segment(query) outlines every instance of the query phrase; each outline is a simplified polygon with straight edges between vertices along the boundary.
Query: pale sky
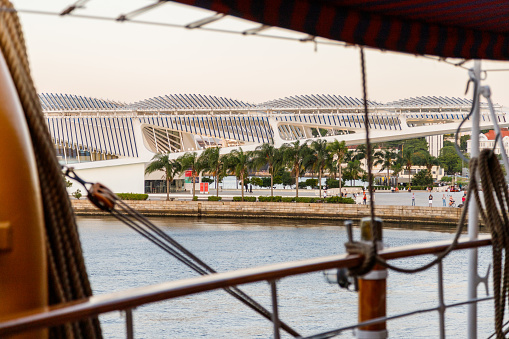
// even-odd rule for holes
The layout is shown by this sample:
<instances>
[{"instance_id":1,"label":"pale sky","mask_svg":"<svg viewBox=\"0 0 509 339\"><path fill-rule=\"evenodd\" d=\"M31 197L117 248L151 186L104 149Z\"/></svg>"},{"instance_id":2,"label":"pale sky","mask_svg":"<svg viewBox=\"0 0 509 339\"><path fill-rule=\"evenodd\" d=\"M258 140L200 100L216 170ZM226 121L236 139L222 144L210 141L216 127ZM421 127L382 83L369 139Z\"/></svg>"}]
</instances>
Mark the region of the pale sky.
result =
<instances>
[{"instance_id":1,"label":"pale sky","mask_svg":"<svg viewBox=\"0 0 509 339\"><path fill-rule=\"evenodd\" d=\"M221 96L256 103L293 95L310 94L333 94L362 98L359 49L354 47L331 46L319 45L316 53L312 43L307 43L193 30L75 18L20 13L33 75L38 92L72 94L128 102L132 102L166 94L197 94ZM418 96L446 96L463 97L468 76L465 70L445 63L409 55L368 50L367 55L368 99L383 102ZM171 3L135 18L141 20L186 24L214 13ZM145 0L92 0L75 13L115 17L153 2ZM509 108L509 72L490 72L484 84L491 85L493 101ZM13 0L15 8L60 12L75 0ZM209 26L221 28L253 28L258 25L231 19L224 19ZM495 62L483 62L483 69L509 68L509 63Z\"/></svg>"}]
</instances>

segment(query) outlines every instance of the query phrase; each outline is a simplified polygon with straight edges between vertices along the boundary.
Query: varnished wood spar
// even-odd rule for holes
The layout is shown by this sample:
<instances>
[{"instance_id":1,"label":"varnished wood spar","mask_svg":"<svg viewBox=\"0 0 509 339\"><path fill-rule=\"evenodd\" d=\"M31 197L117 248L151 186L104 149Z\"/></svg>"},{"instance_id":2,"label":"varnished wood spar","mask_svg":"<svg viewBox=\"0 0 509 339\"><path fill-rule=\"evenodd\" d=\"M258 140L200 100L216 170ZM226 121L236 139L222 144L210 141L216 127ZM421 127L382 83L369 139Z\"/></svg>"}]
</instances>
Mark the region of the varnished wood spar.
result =
<instances>
[{"instance_id":1,"label":"varnished wood spar","mask_svg":"<svg viewBox=\"0 0 509 339\"><path fill-rule=\"evenodd\" d=\"M275 280L294 275L337 268L358 266L362 261L362 257L358 255L351 255L341 254L333 256L290 262L197 277L178 281L166 282L161 284L137 288L100 296L96 296L78 301L48 308L37 309L21 314L12 314L8 316L0 317L0 338L9 335L32 329L43 328L57 325L87 317L118 310L132 309L145 304L164 300L247 283ZM450 245L450 241L438 241L382 250L378 254L386 260L397 259L429 254L434 254L444 250ZM456 249L466 249L491 245L491 236L483 235L477 240L460 239Z\"/></svg>"},{"instance_id":2,"label":"varnished wood spar","mask_svg":"<svg viewBox=\"0 0 509 339\"><path fill-rule=\"evenodd\" d=\"M387 270L383 267L376 264L372 271L365 275L359 278L358 309L358 319L359 323L378 318L384 318L386 315L386 286ZM360 226L361 232L361 241L372 243L374 236L379 249L383 249L382 236L382 220L379 218L374 218L374 227L371 227L371 217L362 218ZM356 333L357 338L369 339L370 338L387 338L386 322L381 322L376 324L359 327ZM378 235L372 234L373 228L376 228Z\"/></svg>"},{"instance_id":3,"label":"varnished wood spar","mask_svg":"<svg viewBox=\"0 0 509 339\"><path fill-rule=\"evenodd\" d=\"M386 279L378 280L371 280L359 279L359 301L358 310L359 312L358 316L359 322L362 322L386 316ZM386 322L370 325L361 327L358 329L365 331L386 331Z\"/></svg>"}]
</instances>

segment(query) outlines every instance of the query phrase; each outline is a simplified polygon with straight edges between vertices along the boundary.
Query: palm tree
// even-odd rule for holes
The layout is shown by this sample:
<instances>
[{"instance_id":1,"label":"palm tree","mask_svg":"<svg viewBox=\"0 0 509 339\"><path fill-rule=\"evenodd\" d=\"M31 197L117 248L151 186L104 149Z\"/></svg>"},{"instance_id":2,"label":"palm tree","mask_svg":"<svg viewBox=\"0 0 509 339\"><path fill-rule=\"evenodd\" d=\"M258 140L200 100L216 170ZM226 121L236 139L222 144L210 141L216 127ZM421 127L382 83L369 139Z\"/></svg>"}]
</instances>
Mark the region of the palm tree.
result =
<instances>
[{"instance_id":1,"label":"palm tree","mask_svg":"<svg viewBox=\"0 0 509 339\"><path fill-rule=\"evenodd\" d=\"M396 187L398 187L398 182L399 174L400 174L402 170L402 166L401 163L396 163L392 168L393 172L393 176L397 177L396 178Z\"/></svg>"},{"instance_id":2,"label":"palm tree","mask_svg":"<svg viewBox=\"0 0 509 339\"><path fill-rule=\"evenodd\" d=\"M252 158L250 152L244 152L240 147L238 150L234 150L230 152L226 159L225 164L226 164L225 168L233 174L240 179L241 183L242 201L244 201L244 179L248 177L248 171L252 164Z\"/></svg>"},{"instance_id":3,"label":"palm tree","mask_svg":"<svg viewBox=\"0 0 509 339\"><path fill-rule=\"evenodd\" d=\"M196 152L191 153L187 152L185 154L178 158L178 160L181 164L181 173L182 173L189 169L191 170L192 183L193 183L192 191L193 199L195 196L195 188L196 178L202 170L203 163L199 161L199 158Z\"/></svg>"},{"instance_id":4,"label":"palm tree","mask_svg":"<svg viewBox=\"0 0 509 339\"><path fill-rule=\"evenodd\" d=\"M424 165L425 165L427 169L429 174L432 176L432 167L439 164L438 159L435 157L429 154L427 154L424 159Z\"/></svg>"},{"instance_id":5,"label":"palm tree","mask_svg":"<svg viewBox=\"0 0 509 339\"><path fill-rule=\"evenodd\" d=\"M169 154L165 154L157 153L152 159L145 170L145 173L148 174L152 173L156 171L163 171L164 173L163 178L167 179L166 180L166 191L167 195L166 200L169 201L170 185L174 179L177 174L181 172L181 164L176 160L169 160Z\"/></svg>"},{"instance_id":6,"label":"palm tree","mask_svg":"<svg viewBox=\"0 0 509 339\"><path fill-rule=\"evenodd\" d=\"M380 172L386 169L387 171L387 180L388 186L390 183L390 169L392 169L395 160L397 156L396 153L395 153L388 149L387 149L383 151L381 150L376 152L374 155L376 159L374 162L374 165L382 165Z\"/></svg>"},{"instance_id":7,"label":"palm tree","mask_svg":"<svg viewBox=\"0 0 509 339\"><path fill-rule=\"evenodd\" d=\"M412 159L413 155L412 151L410 150L405 150L403 154L402 160L404 165L408 172L409 180L409 189L411 186L411 167L413 163Z\"/></svg>"},{"instance_id":8,"label":"palm tree","mask_svg":"<svg viewBox=\"0 0 509 339\"><path fill-rule=\"evenodd\" d=\"M205 150L199 157L200 164L200 168L207 171L214 176L216 185L216 196L218 196L219 190L219 182L221 173L223 173L224 160L224 156L220 155L220 147L210 147Z\"/></svg>"},{"instance_id":9,"label":"palm tree","mask_svg":"<svg viewBox=\"0 0 509 339\"><path fill-rule=\"evenodd\" d=\"M345 172L347 172L351 179L353 181L357 180L359 178L359 174L364 172L366 172L362 169L360 160L355 160L348 162ZM353 187L353 182L352 184Z\"/></svg>"},{"instance_id":10,"label":"palm tree","mask_svg":"<svg viewBox=\"0 0 509 339\"><path fill-rule=\"evenodd\" d=\"M336 159L336 163L339 174L339 194L341 197L342 179L342 164L347 154L348 149L346 146L345 141L341 141L335 140L335 141L329 144L328 146L329 150L333 155Z\"/></svg>"},{"instance_id":11,"label":"palm tree","mask_svg":"<svg viewBox=\"0 0 509 339\"><path fill-rule=\"evenodd\" d=\"M256 169L259 169L264 166L268 164L268 171L270 175L271 179L271 196L273 196L274 175L283 167L283 159L281 150L274 147L275 146L265 143L256 148L254 152L253 164Z\"/></svg>"},{"instance_id":12,"label":"palm tree","mask_svg":"<svg viewBox=\"0 0 509 339\"><path fill-rule=\"evenodd\" d=\"M306 143L300 144L300 140L298 140L290 144L284 144L282 147L283 157L285 162L291 170L291 174L295 176L296 193L296 197L298 197L298 190L299 176L306 168L307 163L309 160L310 152L309 148Z\"/></svg>"},{"instance_id":13,"label":"palm tree","mask_svg":"<svg viewBox=\"0 0 509 339\"><path fill-rule=\"evenodd\" d=\"M319 187L319 197L322 198L322 186L321 182L322 174L324 170L330 162L331 157L329 152L327 149L327 142L324 140L317 140L312 142L311 149L315 152L312 156L312 166L314 171L318 173L319 179L318 183Z\"/></svg>"}]
</instances>

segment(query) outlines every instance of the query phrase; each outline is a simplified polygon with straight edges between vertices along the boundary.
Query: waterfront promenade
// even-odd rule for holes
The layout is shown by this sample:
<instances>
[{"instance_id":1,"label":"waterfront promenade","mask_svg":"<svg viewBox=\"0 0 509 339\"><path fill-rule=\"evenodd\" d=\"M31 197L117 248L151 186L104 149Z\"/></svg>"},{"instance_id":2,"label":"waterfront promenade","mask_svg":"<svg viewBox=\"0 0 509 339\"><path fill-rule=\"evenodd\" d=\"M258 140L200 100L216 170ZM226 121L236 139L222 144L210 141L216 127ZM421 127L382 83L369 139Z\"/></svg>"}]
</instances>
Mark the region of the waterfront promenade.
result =
<instances>
[{"instance_id":1,"label":"waterfront promenade","mask_svg":"<svg viewBox=\"0 0 509 339\"><path fill-rule=\"evenodd\" d=\"M224 202L207 201L206 196L197 201L190 201L190 194L185 198L180 198L176 195L172 195L173 201L166 201L164 195L152 195L149 201L124 201L130 206L139 212L147 216L187 216L210 217L261 218L312 219L345 220L350 219L359 220L370 215L370 207L360 204L299 203L292 202L288 203L280 202L238 202L228 201L227 195ZM429 194L425 192L415 192L417 206L410 206L411 202L402 200L406 205L389 204L392 199L408 199L412 195L407 193L377 193L376 200L375 214L388 222L405 223L410 225L417 224L431 224L456 225L462 212L462 208L436 207L427 207ZM98 215L103 214L93 206L85 199L78 200L72 199L74 209L77 215ZM260 196L254 192L245 195ZM459 201L462 193L452 193L458 195ZM441 199L437 199L437 205L442 203ZM437 197L440 193L434 193ZM418 204L419 200L424 200Z\"/></svg>"},{"instance_id":2,"label":"waterfront promenade","mask_svg":"<svg viewBox=\"0 0 509 339\"><path fill-rule=\"evenodd\" d=\"M379 206L412 206L412 193L415 194L415 206L424 206L428 207L428 200L430 193L423 191L413 191L410 193L406 191L401 191L397 193L392 193L389 191L376 191L375 196L375 203ZM447 205L451 194L457 205L461 204L461 199L464 193L462 192L432 192L433 200L432 207L443 207L442 197L445 193ZM225 201L231 201L233 196L241 196L241 191L240 190L220 190L219 196ZM275 196L295 197L295 189L278 189L273 191ZM191 200L192 196L190 192L182 192L180 193L170 193L170 198L177 200ZM245 197L252 196L256 197L261 196L270 196L270 190L263 189L259 190L253 190L253 193L244 192ZM299 189L299 197L318 197L318 190ZM207 194L200 194L198 189L197 194L199 200L207 200L208 196L215 196L216 192L214 188ZM149 194L149 200L166 200L166 194ZM349 193L347 197L353 197Z\"/></svg>"}]
</instances>

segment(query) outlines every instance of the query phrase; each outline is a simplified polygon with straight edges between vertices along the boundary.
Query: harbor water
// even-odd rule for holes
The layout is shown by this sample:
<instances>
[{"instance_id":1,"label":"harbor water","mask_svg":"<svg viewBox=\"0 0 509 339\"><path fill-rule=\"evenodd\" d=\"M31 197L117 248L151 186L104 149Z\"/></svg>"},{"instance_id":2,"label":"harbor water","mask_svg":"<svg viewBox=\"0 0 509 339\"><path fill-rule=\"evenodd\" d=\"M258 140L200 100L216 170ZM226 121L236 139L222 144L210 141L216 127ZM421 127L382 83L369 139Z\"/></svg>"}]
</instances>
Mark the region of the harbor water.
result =
<instances>
[{"instance_id":1,"label":"harbor water","mask_svg":"<svg viewBox=\"0 0 509 339\"><path fill-rule=\"evenodd\" d=\"M338 222L299 220L193 218L168 218L151 218L158 226L219 272L283 262L332 255L345 252L343 244L347 240L346 229ZM168 281L195 277L196 274L172 257L115 219L107 217L79 217L78 222L87 267L95 296ZM273 338L272 324L223 291L215 291L138 307L133 311L135 338ZM321 272L278 280L279 314L280 318L304 336L324 332L356 323L357 317L357 294L326 283ZM424 272L410 275L389 271L387 311L389 316L438 305L437 272L435 267ZM467 251L455 251L444 262L445 304L465 301L467 293ZM451 230L430 225L424 228L412 229L386 224L384 228L384 241L387 248L417 243L452 239ZM430 312L388 322L389 335L393 338L436 338L439 333L437 312ZM450 338L466 338L466 305L446 310L446 335ZM125 318L120 312L113 312L100 317L105 338L125 338ZM479 337L487 337L493 332L493 301L479 303ZM272 309L269 283L258 283L240 287L267 308ZM491 248L480 248L479 253L479 273L484 275L491 261ZM416 267L433 259L430 255L392 262L403 267ZM339 338L353 338L352 331L345 331ZM484 286L477 289L480 297L486 296ZM359 238L359 232L355 229L354 237ZM282 332L284 338L291 337Z\"/></svg>"}]
</instances>

